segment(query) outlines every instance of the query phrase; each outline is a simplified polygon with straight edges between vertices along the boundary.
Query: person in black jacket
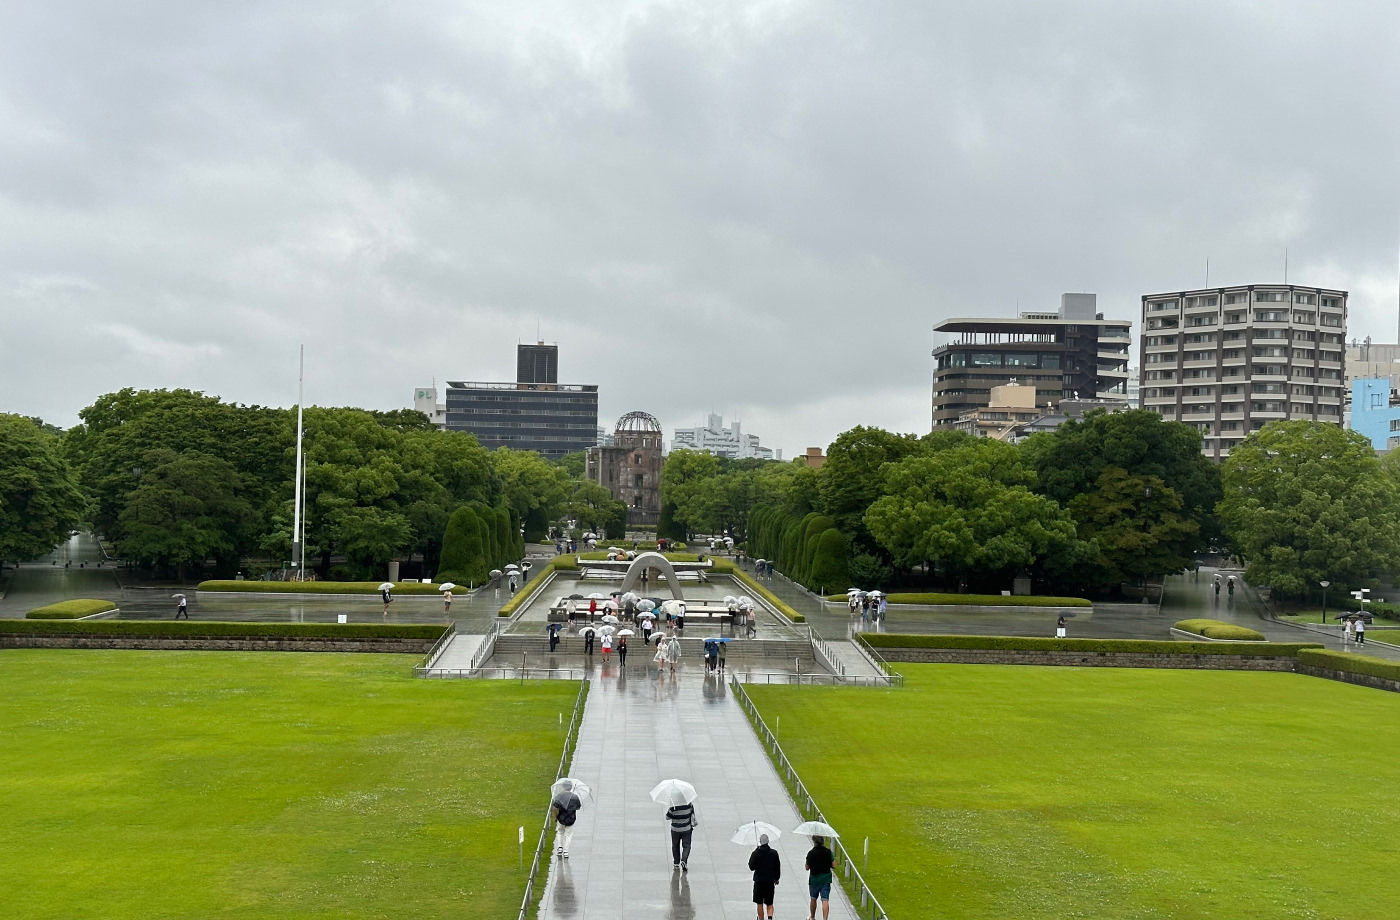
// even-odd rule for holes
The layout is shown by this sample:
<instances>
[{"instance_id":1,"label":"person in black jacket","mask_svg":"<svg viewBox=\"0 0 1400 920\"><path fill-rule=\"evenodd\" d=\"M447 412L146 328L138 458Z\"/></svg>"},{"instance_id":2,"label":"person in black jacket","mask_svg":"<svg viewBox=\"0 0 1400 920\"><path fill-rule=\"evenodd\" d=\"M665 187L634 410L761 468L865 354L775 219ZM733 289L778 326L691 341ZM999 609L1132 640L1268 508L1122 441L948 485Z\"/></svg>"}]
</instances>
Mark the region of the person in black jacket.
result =
<instances>
[{"instance_id":1,"label":"person in black jacket","mask_svg":"<svg viewBox=\"0 0 1400 920\"><path fill-rule=\"evenodd\" d=\"M756 906L758 920L765 920L764 909L766 905L768 920L772 919L775 889L781 878L781 863L779 854L769 846L769 839L767 835L760 835L759 844L752 853L749 859L748 866L753 873L753 899Z\"/></svg>"},{"instance_id":2,"label":"person in black jacket","mask_svg":"<svg viewBox=\"0 0 1400 920\"><path fill-rule=\"evenodd\" d=\"M824 845L824 838L820 836L813 836L814 847L807 853L806 864L809 874L809 892L810 898L809 917L815 920L818 899L821 901L823 920L829 918L829 899L833 876L834 856L831 850Z\"/></svg>"}]
</instances>

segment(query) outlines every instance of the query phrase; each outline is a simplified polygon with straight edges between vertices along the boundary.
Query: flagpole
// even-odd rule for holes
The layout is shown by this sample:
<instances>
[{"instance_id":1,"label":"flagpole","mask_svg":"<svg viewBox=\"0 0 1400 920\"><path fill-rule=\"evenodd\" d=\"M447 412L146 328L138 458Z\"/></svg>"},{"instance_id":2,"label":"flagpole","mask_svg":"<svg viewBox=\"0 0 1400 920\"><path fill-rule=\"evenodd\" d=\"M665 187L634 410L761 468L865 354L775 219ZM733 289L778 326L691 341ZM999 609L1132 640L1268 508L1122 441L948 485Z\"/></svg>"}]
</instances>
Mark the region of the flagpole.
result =
<instances>
[{"instance_id":1,"label":"flagpole","mask_svg":"<svg viewBox=\"0 0 1400 920\"><path fill-rule=\"evenodd\" d=\"M295 572L296 580L303 580L304 562L304 539L302 513L303 504L303 449L302 445L303 423L304 349L302 344L299 348L299 374L297 412L297 429L294 496L294 518L292 534L292 562Z\"/></svg>"}]
</instances>

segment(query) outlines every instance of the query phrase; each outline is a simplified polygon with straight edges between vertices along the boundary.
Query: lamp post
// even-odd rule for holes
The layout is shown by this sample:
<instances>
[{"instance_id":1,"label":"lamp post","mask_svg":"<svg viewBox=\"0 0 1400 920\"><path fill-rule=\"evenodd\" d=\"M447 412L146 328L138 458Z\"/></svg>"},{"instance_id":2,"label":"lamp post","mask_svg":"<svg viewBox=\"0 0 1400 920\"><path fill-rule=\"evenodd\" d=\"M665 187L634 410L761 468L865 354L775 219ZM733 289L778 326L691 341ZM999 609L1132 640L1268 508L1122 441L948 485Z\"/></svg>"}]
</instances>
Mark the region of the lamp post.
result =
<instances>
[{"instance_id":1,"label":"lamp post","mask_svg":"<svg viewBox=\"0 0 1400 920\"><path fill-rule=\"evenodd\" d=\"M1323 589L1322 624L1326 622L1326 592L1331 582L1327 580L1323 580L1318 583Z\"/></svg>"}]
</instances>

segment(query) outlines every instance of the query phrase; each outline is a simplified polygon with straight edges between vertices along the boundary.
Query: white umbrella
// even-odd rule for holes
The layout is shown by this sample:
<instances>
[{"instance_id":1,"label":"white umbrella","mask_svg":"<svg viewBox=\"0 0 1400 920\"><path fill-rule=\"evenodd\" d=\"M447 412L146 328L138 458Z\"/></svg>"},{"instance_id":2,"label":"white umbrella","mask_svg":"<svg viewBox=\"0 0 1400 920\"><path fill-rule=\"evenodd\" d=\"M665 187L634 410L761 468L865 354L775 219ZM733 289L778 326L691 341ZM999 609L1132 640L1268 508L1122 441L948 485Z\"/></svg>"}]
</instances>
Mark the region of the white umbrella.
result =
<instances>
[{"instance_id":1,"label":"white umbrella","mask_svg":"<svg viewBox=\"0 0 1400 920\"><path fill-rule=\"evenodd\" d=\"M630 636L635 635L635 631L629 628L625 628L618 631L616 635L620 637L625 636Z\"/></svg>"},{"instance_id":2,"label":"white umbrella","mask_svg":"<svg viewBox=\"0 0 1400 920\"><path fill-rule=\"evenodd\" d=\"M450 582L439 584L438 589L440 591L449 591L455 588L456 586L454 583Z\"/></svg>"},{"instance_id":3,"label":"white umbrella","mask_svg":"<svg viewBox=\"0 0 1400 920\"><path fill-rule=\"evenodd\" d=\"M802 823L792 831L796 834L810 836L820 836L828 838L839 838L840 834L828 824L817 821L808 821Z\"/></svg>"},{"instance_id":4,"label":"white umbrella","mask_svg":"<svg viewBox=\"0 0 1400 920\"><path fill-rule=\"evenodd\" d=\"M615 630L615 627L611 625L604 625L598 628L599 636L611 636Z\"/></svg>"},{"instance_id":5,"label":"white umbrella","mask_svg":"<svg viewBox=\"0 0 1400 920\"><path fill-rule=\"evenodd\" d=\"M662 603L661 609L674 615L680 615L682 602L675 599L670 599Z\"/></svg>"},{"instance_id":6,"label":"white umbrella","mask_svg":"<svg viewBox=\"0 0 1400 920\"><path fill-rule=\"evenodd\" d=\"M557 780L551 787L551 796L557 796L565 792L571 792L579 797L581 802L586 803L592 800L591 788L581 780L565 777Z\"/></svg>"},{"instance_id":7,"label":"white umbrella","mask_svg":"<svg viewBox=\"0 0 1400 920\"><path fill-rule=\"evenodd\" d=\"M606 614L601 618L601 622L605 624L615 625L620 621L614 614Z\"/></svg>"},{"instance_id":8,"label":"white umbrella","mask_svg":"<svg viewBox=\"0 0 1400 920\"><path fill-rule=\"evenodd\" d=\"M378 585L378 590L382 591L386 591L391 590L395 587L394 583L389 582L385 582Z\"/></svg>"},{"instance_id":9,"label":"white umbrella","mask_svg":"<svg viewBox=\"0 0 1400 920\"><path fill-rule=\"evenodd\" d=\"M187 595L183 594L174 594L170 596L173 598L185 599Z\"/></svg>"},{"instance_id":10,"label":"white umbrella","mask_svg":"<svg viewBox=\"0 0 1400 920\"><path fill-rule=\"evenodd\" d=\"M723 599L723 603L727 606L734 606L738 604L738 598L734 596L725 596Z\"/></svg>"},{"instance_id":11,"label":"white umbrella","mask_svg":"<svg viewBox=\"0 0 1400 920\"><path fill-rule=\"evenodd\" d=\"M582 637L595 634L598 630L591 626L585 626L587 627L580 628L578 632L579 636Z\"/></svg>"},{"instance_id":12,"label":"white umbrella","mask_svg":"<svg viewBox=\"0 0 1400 920\"><path fill-rule=\"evenodd\" d=\"M654 641L659 646L667 639L666 635L662 632L656 632L649 641Z\"/></svg>"},{"instance_id":13,"label":"white umbrella","mask_svg":"<svg viewBox=\"0 0 1400 920\"><path fill-rule=\"evenodd\" d=\"M698 797L694 786L688 782L673 778L662 781L650 791L650 796L654 802L671 806L689 804L694 802Z\"/></svg>"},{"instance_id":14,"label":"white umbrella","mask_svg":"<svg viewBox=\"0 0 1400 920\"><path fill-rule=\"evenodd\" d=\"M884 593L878 590L873 590L866 593L871 597L879 597L884 596Z\"/></svg>"},{"instance_id":15,"label":"white umbrella","mask_svg":"<svg viewBox=\"0 0 1400 920\"><path fill-rule=\"evenodd\" d=\"M608 595L603 594L598 592L594 592L587 595L585 599L604 600L608 599Z\"/></svg>"},{"instance_id":16,"label":"white umbrella","mask_svg":"<svg viewBox=\"0 0 1400 920\"><path fill-rule=\"evenodd\" d=\"M644 599L637 602L637 609L644 614L649 612L655 609L655 603L648 599Z\"/></svg>"},{"instance_id":17,"label":"white umbrella","mask_svg":"<svg viewBox=\"0 0 1400 920\"><path fill-rule=\"evenodd\" d=\"M597 539L598 535L595 533L589 532L584 534L583 535L583 539L592 541Z\"/></svg>"},{"instance_id":18,"label":"white umbrella","mask_svg":"<svg viewBox=\"0 0 1400 920\"><path fill-rule=\"evenodd\" d=\"M846 592L848 596L859 595L864 593L860 588L852 587Z\"/></svg>"},{"instance_id":19,"label":"white umbrella","mask_svg":"<svg viewBox=\"0 0 1400 920\"><path fill-rule=\"evenodd\" d=\"M515 564L509 564L505 567L505 571L509 572L514 571L519 571L519 566Z\"/></svg>"},{"instance_id":20,"label":"white umbrella","mask_svg":"<svg viewBox=\"0 0 1400 920\"><path fill-rule=\"evenodd\" d=\"M737 600L739 606L752 608L755 604L751 597L744 595L746 596L740 596Z\"/></svg>"},{"instance_id":21,"label":"white umbrella","mask_svg":"<svg viewBox=\"0 0 1400 920\"><path fill-rule=\"evenodd\" d=\"M766 822L754 821L740 826L731 838L731 843L753 846L759 845L759 839L760 835L766 836L771 843L781 837L782 832L775 826Z\"/></svg>"},{"instance_id":22,"label":"white umbrella","mask_svg":"<svg viewBox=\"0 0 1400 920\"><path fill-rule=\"evenodd\" d=\"M610 599L604 602L599 606L606 609L615 611L620 608L616 600Z\"/></svg>"},{"instance_id":23,"label":"white umbrella","mask_svg":"<svg viewBox=\"0 0 1400 920\"><path fill-rule=\"evenodd\" d=\"M629 602L636 603L641 600L640 595L630 591L621 595L619 599L624 602Z\"/></svg>"},{"instance_id":24,"label":"white umbrella","mask_svg":"<svg viewBox=\"0 0 1400 920\"><path fill-rule=\"evenodd\" d=\"M490 576L495 577L501 576L504 573L499 569L492 569L489 573Z\"/></svg>"}]
</instances>

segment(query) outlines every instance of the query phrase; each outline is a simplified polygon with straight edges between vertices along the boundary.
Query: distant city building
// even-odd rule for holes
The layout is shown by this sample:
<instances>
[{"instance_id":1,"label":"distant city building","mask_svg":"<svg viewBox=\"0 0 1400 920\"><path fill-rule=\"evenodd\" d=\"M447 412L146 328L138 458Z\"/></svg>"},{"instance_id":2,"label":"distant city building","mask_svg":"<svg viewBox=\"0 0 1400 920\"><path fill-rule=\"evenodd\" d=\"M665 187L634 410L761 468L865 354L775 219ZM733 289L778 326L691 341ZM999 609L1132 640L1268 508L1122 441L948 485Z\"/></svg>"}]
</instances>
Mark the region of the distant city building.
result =
<instances>
[{"instance_id":1,"label":"distant city building","mask_svg":"<svg viewBox=\"0 0 1400 920\"><path fill-rule=\"evenodd\" d=\"M1004 439L1019 425L1033 422L1045 413L1036 405L1037 389L1034 385L1013 383L991 388L988 405L975 408L962 413L953 428L980 437Z\"/></svg>"},{"instance_id":2,"label":"distant city building","mask_svg":"<svg viewBox=\"0 0 1400 920\"><path fill-rule=\"evenodd\" d=\"M1362 379L1389 378L1391 382L1390 389L1400 390L1400 345L1374 343L1368 337L1360 342L1354 341L1345 351L1344 381L1346 389L1350 394L1354 380Z\"/></svg>"},{"instance_id":3,"label":"distant city building","mask_svg":"<svg viewBox=\"0 0 1400 920\"><path fill-rule=\"evenodd\" d=\"M1166 418L1193 425L1202 433L1204 454L1221 461L1247 435L1272 420L1303 419L1342 424L1343 352L1346 330L1347 291L1289 285L1250 285L1146 295L1142 297L1143 334L1141 339L1142 405Z\"/></svg>"},{"instance_id":4,"label":"distant city building","mask_svg":"<svg viewBox=\"0 0 1400 920\"><path fill-rule=\"evenodd\" d=\"M739 459L755 458L769 460L775 459L773 449L761 446L759 436L741 432L741 423L735 420L730 428L724 428L722 414L709 413L705 425L693 428L675 429L671 448L708 451L713 455ZM781 460L780 450L775 458Z\"/></svg>"},{"instance_id":5,"label":"distant city building","mask_svg":"<svg viewBox=\"0 0 1400 920\"><path fill-rule=\"evenodd\" d=\"M1090 412L1101 411L1110 414L1116 414L1129 411L1132 407L1122 400L1112 399L1062 399L1059 404L1033 421L1015 426L1004 439L1011 443L1019 443L1033 434L1054 431L1070 420L1080 420Z\"/></svg>"},{"instance_id":6,"label":"distant city building","mask_svg":"<svg viewBox=\"0 0 1400 920\"><path fill-rule=\"evenodd\" d=\"M1389 377L1357 378L1351 382L1349 428L1367 437L1376 451L1387 451L1395 448L1400 442L1400 399L1394 385Z\"/></svg>"},{"instance_id":7,"label":"distant city building","mask_svg":"<svg viewBox=\"0 0 1400 920\"><path fill-rule=\"evenodd\" d=\"M613 434L607 429L600 425L597 429L597 437L596 446L613 446Z\"/></svg>"},{"instance_id":8,"label":"distant city building","mask_svg":"<svg viewBox=\"0 0 1400 920\"><path fill-rule=\"evenodd\" d=\"M794 462L798 463L811 469L819 469L823 467L826 457L823 453L822 449L818 447L808 447L804 453L794 458Z\"/></svg>"},{"instance_id":9,"label":"distant city building","mask_svg":"<svg viewBox=\"0 0 1400 920\"><path fill-rule=\"evenodd\" d=\"M569 453L583 451L597 443L598 386L594 385L563 385L557 383L558 346L541 343L517 347L517 381L513 383L448 381L444 403L436 403L436 387L417 389L414 407L426 412L441 428L471 432L488 451L504 446L516 450L536 451L548 459L558 459Z\"/></svg>"},{"instance_id":10,"label":"distant city building","mask_svg":"<svg viewBox=\"0 0 1400 920\"><path fill-rule=\"evenodd\" d=\"M1136 409L1141 408L1140 381L1140 368L1137 366L1130 366L1127 387L1127 400L1129 408Z\"/></svg>"},{"instance_id":11,"label":"distant city building","mask_svg":"<svg viewBox=\"0 0 1400 920\"><path fill-rule=\"evenodd\" d=\"M1055 404L1065 397L1115 399L1126 403L1131 320L1105 320L1096 308L1095 293L1067 293L1062 295L1058 312L1022 312L1018 318L955 318L936 325L933 331L957 336L951 342L936 348L932 406L933 430L954 428L963 413L989 405L991 389L1016 381L1036 388L1036 405Z\"/></svg>"},{"instance_id":12,"label":"distant city building","mask_svg":"<svg viewBox=\"0 0 1400 920\"><path fill-rule=\"evenodd\" d=\"M633 411L620 418L613 433L611 446L592 445L586 452L585 478L610 490L613 497L628 505L628 525L655 526L659 520L661 471L664 462L661 425L654 417L644 412Z\"/></svg>"}]
</instances>

